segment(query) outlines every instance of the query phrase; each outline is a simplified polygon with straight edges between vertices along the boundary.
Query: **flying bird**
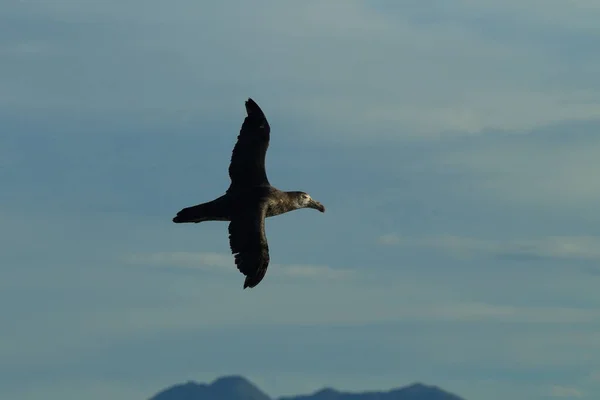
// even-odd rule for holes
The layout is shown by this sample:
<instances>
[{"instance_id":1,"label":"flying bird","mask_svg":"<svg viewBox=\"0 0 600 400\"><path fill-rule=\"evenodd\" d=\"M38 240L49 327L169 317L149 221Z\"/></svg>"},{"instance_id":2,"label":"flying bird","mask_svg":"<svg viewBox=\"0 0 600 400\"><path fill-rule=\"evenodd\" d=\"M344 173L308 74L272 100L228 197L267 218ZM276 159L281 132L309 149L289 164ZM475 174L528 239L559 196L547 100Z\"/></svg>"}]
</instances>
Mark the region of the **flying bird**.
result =
<instances>
[{"instance_id":1,"label":"flying bird","mask_svg":"<svg viewBox=\"0 0 600 400\"><path fill-rule=\"evenodd\" d=\"M225 194L212 201L184 208L172 219L176 223L198 223L206 221L229 221L229 243L238 270L246 276L243 288L252 288L259 284L265 275L270 261L269 248L265 230L265 218L278 215L302 208L312 208L325 213L325 207L306 193L301 191L282 191L272 186L268 180L265 168L265 158L270 139L270 126L262 110L250 97L245 103L247 115L243 123L235 145L233 149L229 167L230 185Z\"/></svg>"}]
</instances>

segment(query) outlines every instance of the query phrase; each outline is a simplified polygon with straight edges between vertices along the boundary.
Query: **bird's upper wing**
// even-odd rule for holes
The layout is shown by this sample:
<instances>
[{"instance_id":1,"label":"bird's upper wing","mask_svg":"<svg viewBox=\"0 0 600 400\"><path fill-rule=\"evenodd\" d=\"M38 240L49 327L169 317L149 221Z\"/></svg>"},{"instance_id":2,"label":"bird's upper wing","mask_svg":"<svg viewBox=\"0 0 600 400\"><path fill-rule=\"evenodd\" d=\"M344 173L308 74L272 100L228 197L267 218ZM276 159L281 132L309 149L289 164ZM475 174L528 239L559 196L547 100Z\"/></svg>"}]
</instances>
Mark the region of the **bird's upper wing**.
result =
<instances>
[{"instance_id":1,"label":"bird's upper wing","mask_svg":"<svg viewBox=\"0 0 600 400\"><path fill-rule=\"evenodd\" d=\"M229 238L231 250L235 258L235 263L239 271L243 273L246 277L243 288L256 286L265 276L270 259L268 244L265 232L265 220L267 205L262 202L248 209L236 212L229 225Z\"/></svg>"},{"instance_id":2,"label":"bird's upper wing","mask_svg":"<svg viewBox=\"0 0 600 400\"><path fill-rule=\"evenodd\" d=\"M260 108L252 99L248 99L245 104L247 115L243 123L232 153L229 169L229 173L231 180L230 190L235 187L247 187L269 185L265 169L265 158L270 139L270 127L264 114Z\"/></svg>"}]
</instances>

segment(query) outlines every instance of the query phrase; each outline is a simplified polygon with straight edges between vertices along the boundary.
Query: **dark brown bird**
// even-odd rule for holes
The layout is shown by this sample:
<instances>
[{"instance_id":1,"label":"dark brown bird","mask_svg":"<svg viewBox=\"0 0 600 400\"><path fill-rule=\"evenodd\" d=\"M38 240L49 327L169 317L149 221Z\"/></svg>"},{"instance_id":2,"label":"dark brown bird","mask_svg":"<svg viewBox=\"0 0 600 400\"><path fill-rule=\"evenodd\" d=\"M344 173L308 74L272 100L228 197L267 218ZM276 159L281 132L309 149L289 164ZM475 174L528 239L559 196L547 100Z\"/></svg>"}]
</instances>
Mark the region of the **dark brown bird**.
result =
<instances>
[{"instance_id":1,"label":"dark brown bird","mask_svg":"<svg viewBox=\"0 0 600 400\"><path fill-rule=\"evenodd\" d=\"M246 276L244 287L255 287L265 276L270 259L268 243L265 232L265 218L278 215L301 208L311 208L324 212L325 207L305 192L297 191L282 191L270 185L265 168L265 158L270 139L270 126L263 112L250 97L245 103L247 114L233 149L229 170L231 183L225 194L215 200L182 209L172 220L176 223L197 223L205 221L229 221L229 237L230 245L238 270Z\"/></svg>"}]
</instances>

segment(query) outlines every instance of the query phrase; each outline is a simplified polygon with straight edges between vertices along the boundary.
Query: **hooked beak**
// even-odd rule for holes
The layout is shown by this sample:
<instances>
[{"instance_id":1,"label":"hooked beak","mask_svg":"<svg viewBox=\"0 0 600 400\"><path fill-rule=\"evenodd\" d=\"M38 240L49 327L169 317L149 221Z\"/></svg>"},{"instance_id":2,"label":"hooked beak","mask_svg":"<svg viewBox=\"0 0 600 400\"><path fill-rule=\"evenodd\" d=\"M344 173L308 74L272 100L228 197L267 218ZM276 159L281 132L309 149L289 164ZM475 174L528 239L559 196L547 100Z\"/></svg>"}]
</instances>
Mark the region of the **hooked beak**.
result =
<instances>
[{"instance_id":1,"label":"hooked beak","mask_svg":"<svg viewBox=\"0 0 600 400\"><path fill-rule=\"evenodd\" d=\"M310 204L307 206L309 207L317 210L323 213L325 212L325 207L320 202L313 200L311 200Z\"/></svg>"}]
</instances>

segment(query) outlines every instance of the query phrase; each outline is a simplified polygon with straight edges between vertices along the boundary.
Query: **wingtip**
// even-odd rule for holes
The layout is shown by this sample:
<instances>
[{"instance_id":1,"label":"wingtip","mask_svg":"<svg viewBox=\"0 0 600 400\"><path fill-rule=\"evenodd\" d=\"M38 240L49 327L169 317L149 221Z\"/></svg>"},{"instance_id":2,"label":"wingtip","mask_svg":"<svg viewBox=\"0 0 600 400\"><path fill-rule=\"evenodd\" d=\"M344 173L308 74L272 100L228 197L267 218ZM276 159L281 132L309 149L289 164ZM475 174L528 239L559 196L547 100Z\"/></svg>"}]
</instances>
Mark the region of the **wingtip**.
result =
<instances>
[{"instance_id":1,"label":"wingtip","mask_svg":"<svg viewBox=\"0 0 600 400\"><path fill-rule=\"evenodd\" d=\"M252 98L248 98L245 103L246 110L248 115L255 114L263 115L262 111L258 105Z\"/></svg>"},{"instance_id":2,"label":"wingtip","mask_svg":"<svg viewBox=\"0 0 600 400\"><path fill-rule=\"evenodd\" d=\"M251 288L255 286L251 285L251 281L250 277L246 277L245 281L244 282L243 289L245 290L247 288Z\"/></svg>"}]
</instances>

